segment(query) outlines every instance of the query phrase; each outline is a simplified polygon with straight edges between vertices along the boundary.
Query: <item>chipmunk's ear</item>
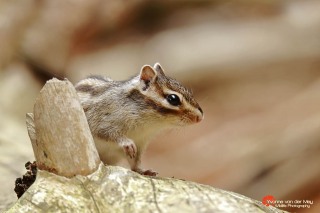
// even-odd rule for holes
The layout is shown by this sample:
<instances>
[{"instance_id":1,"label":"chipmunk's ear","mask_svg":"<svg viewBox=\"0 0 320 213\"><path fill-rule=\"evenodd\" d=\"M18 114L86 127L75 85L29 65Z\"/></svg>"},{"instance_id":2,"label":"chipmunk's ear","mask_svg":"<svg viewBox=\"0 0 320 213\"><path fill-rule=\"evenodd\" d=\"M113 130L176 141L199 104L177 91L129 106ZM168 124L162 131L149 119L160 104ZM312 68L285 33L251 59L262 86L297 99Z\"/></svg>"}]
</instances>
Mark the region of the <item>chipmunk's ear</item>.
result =
<instances>
[{"instance_id":1,"label":"chipmunk's ear","mask_svg":"<svg viewBox=\"0 0 320 213\"><path fill-rule=\"evenodd\" d=\"M160 63L159 64L158 62L154 64L154 69L161 75L165 75L164 72L164 71L161 66Z\"/></svg>"},{"instance_id":2,"label":"chipmunk's ear","mask_svg":"<svg viewBox=\"0 0 320 213\"><path fill-rule=\"evenodd\" d=\"M149 87L151 82L154 82L157 75L157 73L150 65L146 65L142 67L140 74L140 79L143 84L143 90L145 90Z\"/></svg>"}]
</instances>

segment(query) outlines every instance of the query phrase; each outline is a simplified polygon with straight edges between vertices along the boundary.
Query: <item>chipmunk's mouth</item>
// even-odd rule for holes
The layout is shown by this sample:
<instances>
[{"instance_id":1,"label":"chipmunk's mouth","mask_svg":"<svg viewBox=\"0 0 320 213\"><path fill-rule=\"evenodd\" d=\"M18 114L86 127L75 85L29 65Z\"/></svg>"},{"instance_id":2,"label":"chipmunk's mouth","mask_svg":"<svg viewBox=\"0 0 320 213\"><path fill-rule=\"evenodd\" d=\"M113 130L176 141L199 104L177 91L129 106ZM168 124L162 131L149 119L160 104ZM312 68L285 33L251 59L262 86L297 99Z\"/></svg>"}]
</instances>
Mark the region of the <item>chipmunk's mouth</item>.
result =
<instances>
[{"instance_id":1,"label":"chipmunk's mouth","mask_svg":"<svg viewBox=\"0 0 320 213\"><path fill-rule=\"evenodd\" d=\"M201 122L204 118L204 117L203 113L201 116L197 116L195 120L196 124L197 123Z\"/></svg>"},{"instance_id":2,"label":"chipmunk's mouth","mask_svg":"<svg viewBox=\"0 0 320 213\"><path fill-rule=\"evenodd\" d=\"M197 110L190 116L191 118L190 120L194 123L198 123L202 121L204 119L204 115L202 109L199 107L198 106L198 110Z\"/></svg>"},{"instance_id":3,"label":"chipmunk's mouth","mask_svg":"<svg viewBox=\"0 0 320 213\"><path fill-rule=\"evenodd\" d=\"M173 123L171 124L178 126L184 126L194 124L201 122L204 118L204 117L203 113L201 109L193 111L185 110L184 112L179 114L178 116L174 116L172 121Z\"/></svg>"},{"instance_id":4,"label":"chipmunk's mouth","mask_svg":"<svg viewBox=\"0 0 320 213\"><path fill-rule=\"evenodd\" d=\"M181 120L184 124L185 125L193 124L201 122L204 118L204 116L201 112L200 114L196 113L198 114L192 114L184 116L183 116Z\"/></svg>"},{"instance_id":5,"label":"chipmunk's mouth","mask_svg":"<svg viewBox=\"0 0 320 213\"><path fill-rule=\"evenodd\" d=\"M204 115L202 114L200 115L193 116L195 117L191 120L195 123L198 123L202 121L204 119Z\"/></svg>"}]
</instances>

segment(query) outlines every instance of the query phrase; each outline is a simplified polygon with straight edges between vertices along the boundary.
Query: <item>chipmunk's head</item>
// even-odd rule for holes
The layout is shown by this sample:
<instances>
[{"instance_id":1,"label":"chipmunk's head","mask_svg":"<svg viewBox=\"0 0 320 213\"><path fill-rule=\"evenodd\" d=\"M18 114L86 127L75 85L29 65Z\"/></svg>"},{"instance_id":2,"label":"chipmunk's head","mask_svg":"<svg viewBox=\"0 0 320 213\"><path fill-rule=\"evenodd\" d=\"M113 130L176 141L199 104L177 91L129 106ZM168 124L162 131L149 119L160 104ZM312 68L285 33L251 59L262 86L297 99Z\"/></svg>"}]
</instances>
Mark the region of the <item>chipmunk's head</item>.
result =
<instances>
[{"instance_id":1,"label":"chipmunk's head","mask_svg":"<svg viewBox=\"0 0 320 213\"><path fill-rule=\"evenodd\" d=\"M166 76L160 64L156 63L153 67L146 65L142 67L139 77L139 84L138 89L140 93L144 95L144 102L149 111L160 115L156 118L160 121L164 121L177 126L182 126L186 125L200 122L203 118L203 112L199 105L194 98L192 92L183 86L176 80Z\"/></svg>"}]
</instances>

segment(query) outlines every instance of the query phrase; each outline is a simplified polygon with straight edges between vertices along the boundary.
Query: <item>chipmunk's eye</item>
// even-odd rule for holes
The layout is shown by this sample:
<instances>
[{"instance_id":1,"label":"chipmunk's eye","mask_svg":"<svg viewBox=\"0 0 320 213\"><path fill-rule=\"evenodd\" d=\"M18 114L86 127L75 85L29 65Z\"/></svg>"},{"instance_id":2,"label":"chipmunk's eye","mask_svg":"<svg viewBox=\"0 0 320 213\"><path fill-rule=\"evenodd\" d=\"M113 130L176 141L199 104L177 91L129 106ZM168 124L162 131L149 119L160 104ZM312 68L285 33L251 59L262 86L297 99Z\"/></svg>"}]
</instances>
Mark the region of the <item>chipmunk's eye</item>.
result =
<instances>
[{"instance_id":1,"label":"chipmunk's eye","mask_svg":"<svg viewBox=\"0 0 320 213\"><path fill-rule=\"evenodd\" d=\"M179 97L177 95L173 94L168 94L166 98L169 103L174 106L177 106L181 105L181 101Z\"/></svg>"}]
</instances>

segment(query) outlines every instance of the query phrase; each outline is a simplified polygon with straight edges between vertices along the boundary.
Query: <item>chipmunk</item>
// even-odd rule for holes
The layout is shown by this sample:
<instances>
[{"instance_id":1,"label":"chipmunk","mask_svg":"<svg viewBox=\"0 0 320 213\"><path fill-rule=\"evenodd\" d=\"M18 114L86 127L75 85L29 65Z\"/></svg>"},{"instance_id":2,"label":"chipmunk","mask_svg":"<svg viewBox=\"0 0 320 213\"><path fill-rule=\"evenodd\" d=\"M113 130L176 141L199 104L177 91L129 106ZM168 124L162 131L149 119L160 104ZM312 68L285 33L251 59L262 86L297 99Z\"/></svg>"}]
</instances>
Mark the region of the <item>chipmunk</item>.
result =
<instances>
[{"instance_id":1,"label":"chipmunk","mask_svg":"<svg viewBox=\"0 0 320 213\"><path fill-rule=\"evenodd\" d=\"M151 170L144 170L140 168L141 160L141 156L145 150L151 138L162 130L179 126L184 126L200 122L203 118L203 112L199 105L193 97L192 93L177 81L165 75L160 63L156 63L153 67L149 65L143 66L139 75L132 78L126 81L113 81L112 79L100 76L92 76L77 83L75 87L89 124L100 158L104 163L112 165L116 164L120 159L125 157L128 161L132 170L141 174L155 176L157 173Z\"/></svg>"}]
</instances>

